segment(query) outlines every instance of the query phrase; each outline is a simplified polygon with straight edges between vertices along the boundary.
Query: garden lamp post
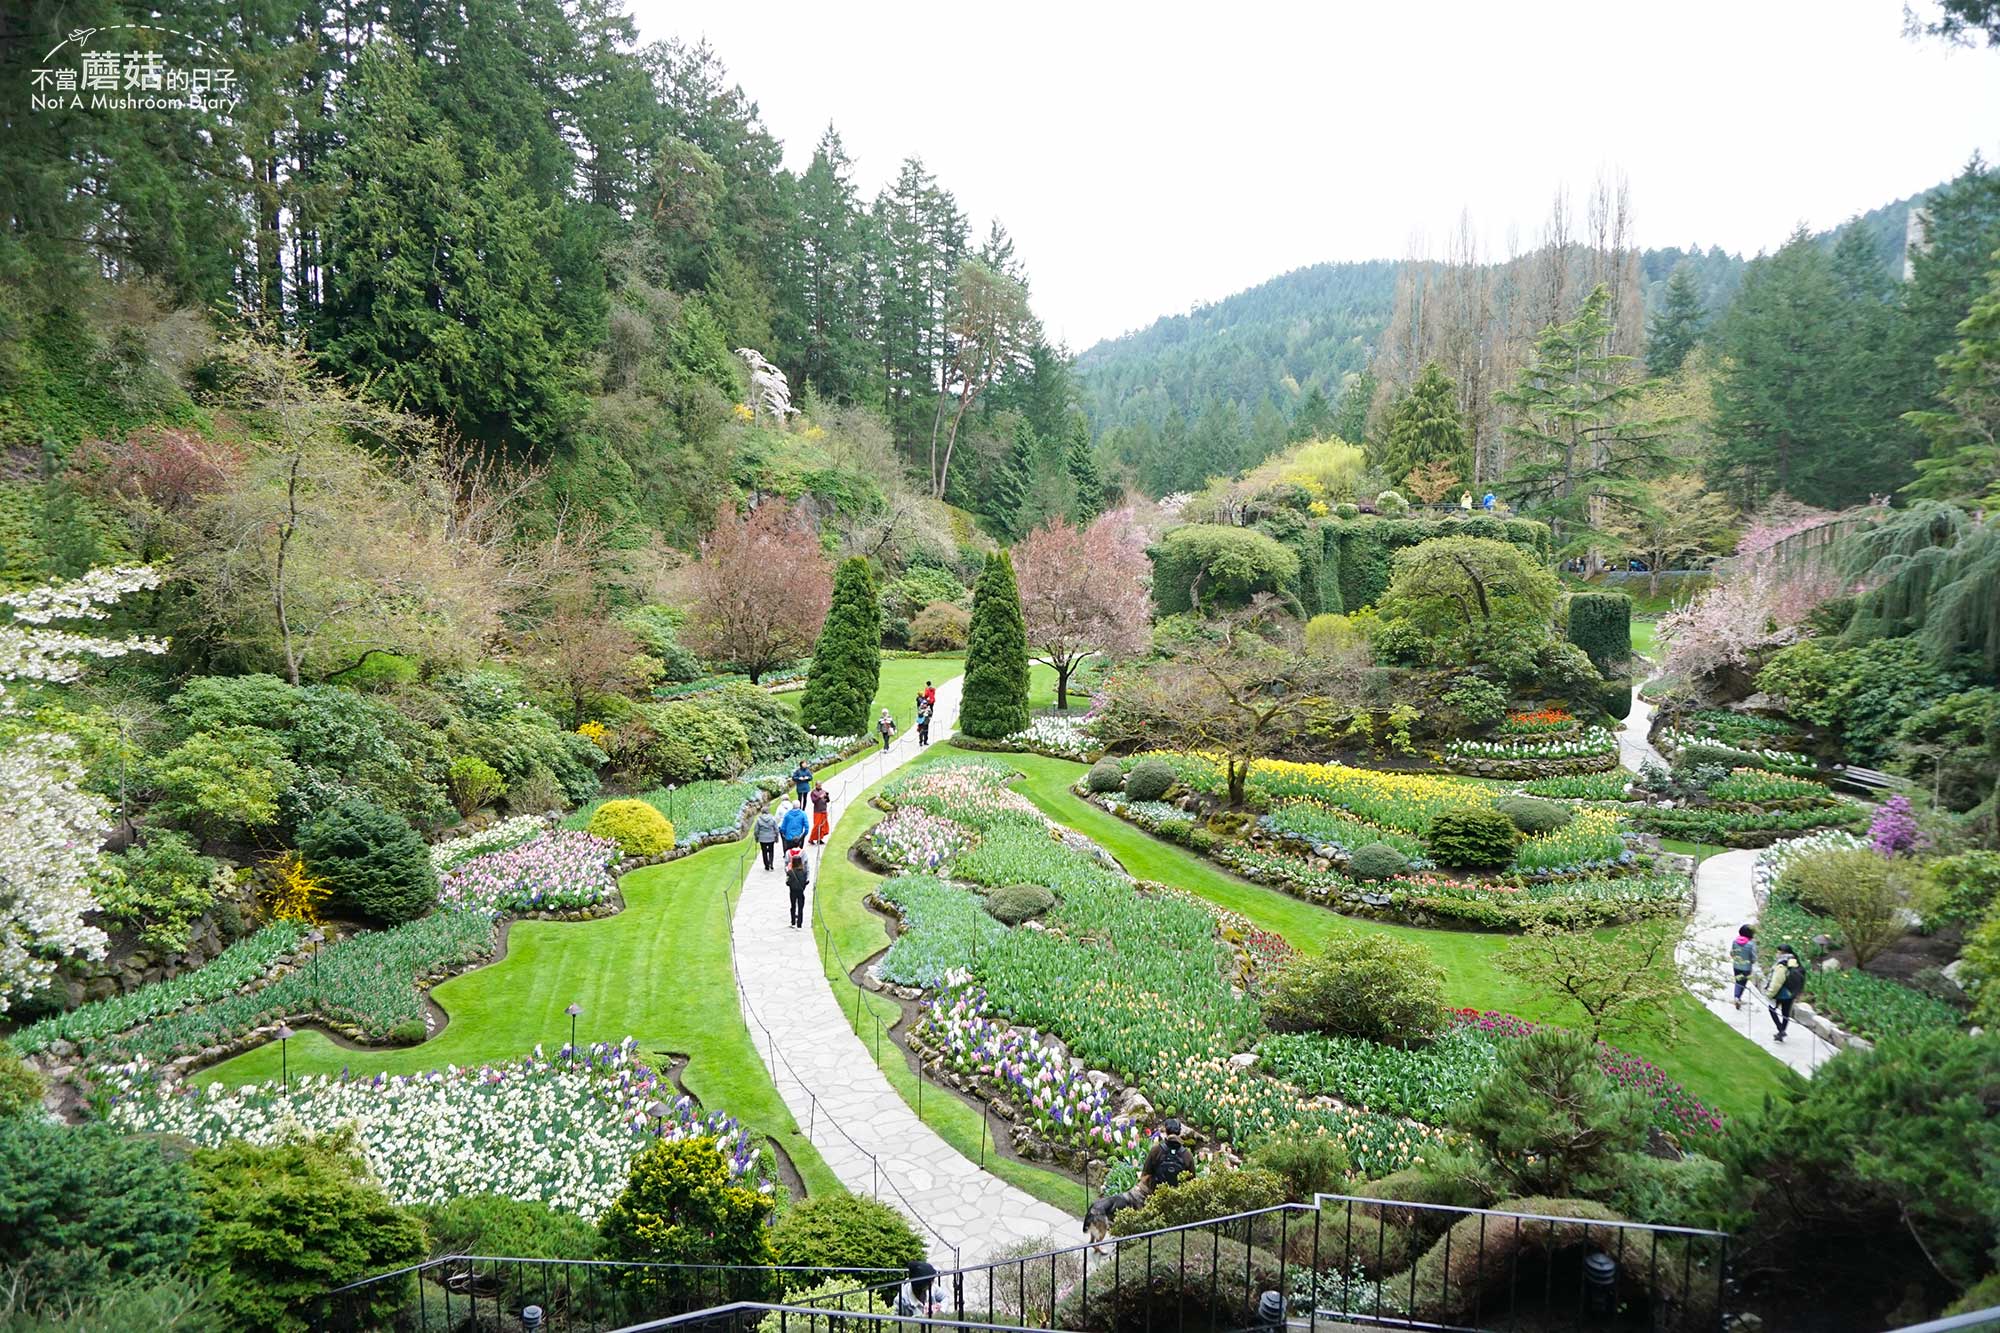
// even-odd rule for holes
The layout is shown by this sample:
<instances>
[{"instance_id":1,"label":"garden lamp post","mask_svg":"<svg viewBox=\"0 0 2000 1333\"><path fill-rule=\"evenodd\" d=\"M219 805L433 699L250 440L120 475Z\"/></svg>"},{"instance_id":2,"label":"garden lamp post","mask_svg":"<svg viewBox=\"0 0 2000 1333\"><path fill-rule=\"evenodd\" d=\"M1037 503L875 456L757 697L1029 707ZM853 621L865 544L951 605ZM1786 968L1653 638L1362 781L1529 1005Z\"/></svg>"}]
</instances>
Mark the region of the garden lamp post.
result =
<instances>
[{"instance_id":1,"label":"garden lamp post","mask_svg":"<svg viewBox=\"0 0 2000 1333\"><path fill-rule=\"evenodd\" d=\"M572 1002L565 1010L570 1019L570 1034L569 1049L570 1061L573 1068L576 1062L576 1029L578 1017L582 1011L579 1004Z\"/></svg>"},{"instance_id":2,"label":"garden lamp post","mask_svg":"<svg viewBox=\"0 0 2000 1333\"><path fill-rule=\"evenodd\" d=\"M654 1100L647 1105L645 1109L647 1115L653 1119L656 1133L663 1133L664 1121L671 1109L664 1101Z\"/></svg>"},{"instance_id":3,"label":"garden lamp post","mask_svg":"<svg viewBox=\"0 0 2000 1333\"><path fill-rule=\"evenodd\" d=\"M288 1063L288 1042L296 1033L287 1025L281 1024L276 1032L281 1044L281 1078L284 1095L288 1098L289 1094Z\"/></svg>"}]
</instances>

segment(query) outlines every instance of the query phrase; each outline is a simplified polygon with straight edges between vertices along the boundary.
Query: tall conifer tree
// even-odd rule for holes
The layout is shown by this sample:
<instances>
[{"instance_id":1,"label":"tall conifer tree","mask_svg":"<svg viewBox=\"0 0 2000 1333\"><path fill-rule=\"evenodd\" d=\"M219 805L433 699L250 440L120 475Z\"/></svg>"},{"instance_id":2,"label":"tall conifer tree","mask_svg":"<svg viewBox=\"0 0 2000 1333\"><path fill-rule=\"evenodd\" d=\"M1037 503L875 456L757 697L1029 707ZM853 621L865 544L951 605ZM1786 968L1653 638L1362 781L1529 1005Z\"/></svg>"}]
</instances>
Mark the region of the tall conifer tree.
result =
<instances>
[{"instance_id":1,"label":"tall conifer tree","mask_svg":"<svg viewBox=\"0 0 2000 1333\"><path fill-rule=\"evenodd\" d=\"M999 739L1027 727L1029 719L1027 697L1029 672L1024 618L1011 556L1004 550L989 555L974 590L974 603L969 632L960 727L969 736L981 739Z\"/></svg>"},{"instance_id":2,"label":"tall conifer tree","mask_svg":"<svg viewBox=\"0 0 2000 1333\"><path fill-rule=\"evenodd\" d=\"M876 588L866 558L858 556L843 561L836 573L830 609L814 651L801 706L801 720L810 731L823 736L863 735L869 727L880 671L881 619Z\"/></svg>"},{"instance_id":3,"label":"tall conifer tree","mask_svg":"<svg viewBox=\"0 0 2000 1333\"><path fill-rule=\"evenodd\" d=\"M1685 263L1675 268L1668 281L1662 306L1655 314L1648 328L1647 365L1649 372L1657 376L1671 375L1677 372L1700 338L1705 321L1705 309L1691 269Z\"/></svg>"}]
</instances>

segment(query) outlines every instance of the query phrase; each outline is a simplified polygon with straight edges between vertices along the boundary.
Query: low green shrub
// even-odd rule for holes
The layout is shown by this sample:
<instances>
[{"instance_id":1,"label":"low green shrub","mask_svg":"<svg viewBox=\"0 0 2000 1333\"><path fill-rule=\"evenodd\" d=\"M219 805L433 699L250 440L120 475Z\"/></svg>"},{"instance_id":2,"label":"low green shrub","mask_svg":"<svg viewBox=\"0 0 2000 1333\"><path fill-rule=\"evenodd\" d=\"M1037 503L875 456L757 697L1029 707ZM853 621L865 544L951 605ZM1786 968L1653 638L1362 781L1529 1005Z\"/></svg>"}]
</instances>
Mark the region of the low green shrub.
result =
<instances>
[{"instance_id":1,"label":"low green shrub","mask_svg":"<svg viewBox=\"0 0 2000 1333\"><path fill-rule=\"evenodd\" d=\"M1506 817L1521 834L1530 835L1549 833L1566 826L1574 816L1574 810L1569 806L1557 801L1531 796L1505 796L1495 801L1493 808Z\"/></svg>"},{"instance_id":2,"label":"low green shrub","mask_svg":"<svg viewBox=\"0 0 2000 1333\"><path fill-rule=\"evenodd\" d=\"M1097 761L1086 774L1085 785L1090 792L1101 794L1121 790L1125 780L1122 770L1115 759L1107 757Z\"/></svg>"},{"instance_id":3,"label":"low green shrub","mask_svg":"<svg viewBox=\"0 0 2000 1333\"><path fill-rule=\"evenodd\" d=\"M44 1083L38 1072L27 1064L12 1050L0 1045L0 1119L16 1116L37 1106L44 1092Z\"/></svg>"},{"instance_id":4,"label":"low green shrub","mask_svg":"<svg viewBox=\"0 0 2000 1333\"><path fill-rule=\"evenodd\" d=\"M506 783L498 770L478 756L462 755L451 760L447 770L447 788L460 815L468 817L506 793Z\"/></svg>"},{"instance_id":5,"label":"low green shrub","mask_svg":"<svg viewBox=\"0 0 2000 1333\"><path fill-rule=\"evenodd\" d=\"M1121 1210L1112 1220L1113 1234L1132 1235L1276 1206L1287 1201L1288 1187L1283 1177L1269 1169L1212 1166L1180 1184L1156 1188L1140 1208Z\"/></svg>"},{"instance_id":6,"label":"low green shrub","mask_svg":"<svg viewBox=\"0 0 2000 1333\"><path fill-rule=\"evenodd\" d=\"M1492 807L1459 807L1442 810L1434 816L1425 838L1425 845L1431 859L1439 865L1477 870L1495 870L1503 868L1512 862L1520 835L1512 820Z\"/></svg>"},{"instance_id":7,"label":"low green shrub","mask_svg":"<svg viewBox=\"0 0 2000 1333\"><path fill-rule=\"evenodd\" d=\"M1177 775L1173 767L1163 760L1146 759L1135 763L1125 778L1125 792L1128 798L1135 801L1155 801L1163 798L1176 782Z\"/></svg>"},{"instance_id":8,"label":"low green shrub","mask_svg":"<svg viewBox=\"0 0 2000 1333\"><path fill-rule=\"evenodd\" d=\"M426 1224L433 1254L478 1254L524 1258L585 1260L596 1258L600 1247L596 1228L573 1213L540 1202L518 1200L496 1194L463 1195L441 1204L420 1206L411 1210Z\"/></svg>"},{"instance_id":9,"label":"low green shrub","mask_svg":"<svg viewBox=\"0 0 2000 1333\"><path fill-rule=\"evenodd\" d=\"M643 800L620 799L604 802L590 818L588 832L615 841L624 855L642 858L662 855L675 847L675 832L672 823L654 807Z\"/></svg>"},{"instance_id":10,"label":"low green shrub","mask_svg":"<svg viewBox=\"0 0 2000 1333\"><path fill-rule=\"evenodd\" d=\"M308 871L327 886L336 909L384 925L399 925L423 915L435 903L438 886L426 843L406 821L363 798L346 798L313 817L298 833L298 850Z\"/></svg>"},{"instance_id":11,"label":"low green shrub","mask_svg":"<svg viewBox=\"0 0 2000 1333\"><path fill-rule=\"evenodd\" d=\"M0 1118L0 1265L31 1286L87 1288L117 1277L149 1274L175 1266L186 1252L197 1215L192 1185L181 1157L160 1140L122 1136L99 1122L70 1126L31 1113Z\"/></svg>"},{"instance_id":12,"label":"low green shrub","mask_svg":"<svg viewBox=\"0 0 2000 1333\"><path fill-rule=\"evenodd\" d=\"M927 606L909 621L909 640L912 648L924 652L946 652L963 650L966 646L970 625L970 612L951 603L939 602Z\"/></svg>"},{"instance_id":13,"label":"low green shrub","mask_svg":"<svg viewBox=\"0 0 2000 1333\"><path fill-rule=\"evenodd\" d=\"M144 843L102 859L95 896L105 917L135 930L142 945L169 953L182 953L189 947L192 925L216 904L218 862L199 853L190 838L167 829L150 832Z\"/></svg>"},{"instance_id":14,"label":"low green shrub","mask_svg":"<svg viewBox=\"0 0 2000 1333\"><path fill-rule=\"evenodd\" d=\"M1974 850L1935 860L1924 867L1925 920L1927 928L1942 925L1968 925L1980 919L2000 894L2000 852Z\"/></svg>"},{"instance_id":15,"label":"low green shrub","mask_svg":"<svg viewBox=\"0 0 2000 1333\"><path fill-rule=\"evenodd\" d=\"M778 1264L791 1267L870 1268L903 1269L926 1254L924 1244L898 1210L873 1199L847 1193L817 1195L789 1209L770 1230L771 1245Z\"/></svg>"},{"instance_id":16,"label":"low green shrub","mask_svg":"<svg viewBox=\"0 0 2000 1333\"><path fill-rule=\"evenodd\" d=\"M1297 955L1280 970L1264 1006L1265 1021L1275 1031L1312 1031L1384 1042L1405 1043L1430 1038L1444 1023L1443 975L1424 945L1407 940L1346 935L1330 937L1319 955Z\"/></svg>"},{"instance_id":17,"label":"low green shrub","mask_svg":"<svg viewBox=\"0 0 2000 1333\"><path fill-rule=\"evenodd\" d=\"M1401 851L1385 842L1374 842L1360 847L1351 855L1347 868L1355 878L1370 881L1380 881L1401 874L1408 869L1408 860Z\"/></svg>"},{"instance_id":18,"label":"low green shrub","mask_svg":"<svg viewBox=\"0 0 2000 1333\"><path fill-rule=\"evenodd\" d=\"M315 1312L325 1292L359 1274L372 1274L415 1264L425 1258L427 1242L423 1225L414 1215L390 1203L345 1134L262 1147L236 1141L192 1156L201 1214L187 1257L189 1272L207 1277L228 1326L301 1333L315 1326ZM410 1291L409 1283L385 1282L360 1294L359 1327L384 1325Z\"/></svg>"},{"instance_id":19,"label":"low green shrub","mask_svg":"<svg viewBox=\"0 0 2000 1333\"><path fill-rule=\"evenodd\" d=\"M1043 914L1055 905L1055 895L1042 885L1021 883L1009 885L993 890L986 898L986 910L996 919L1009 926L1015 926Z\"/></svg>"},{"instance_id":20,"label":"low green shrub","mask_svg":"<svg viewBox=\"0 0 2000 1333\"><path fill-rule=\"evenodd\" d=\"M1349 1154L1339 1139L1322 1132L1309 1135L1272 1137L1261 1144L1245 1159L1247 1168L1271 1172L1283 1182L1288 1201L1310 1203L1318 1193L1338 1193L1344 1191L1351 1169Z\"/></svg>"}]
</instances>

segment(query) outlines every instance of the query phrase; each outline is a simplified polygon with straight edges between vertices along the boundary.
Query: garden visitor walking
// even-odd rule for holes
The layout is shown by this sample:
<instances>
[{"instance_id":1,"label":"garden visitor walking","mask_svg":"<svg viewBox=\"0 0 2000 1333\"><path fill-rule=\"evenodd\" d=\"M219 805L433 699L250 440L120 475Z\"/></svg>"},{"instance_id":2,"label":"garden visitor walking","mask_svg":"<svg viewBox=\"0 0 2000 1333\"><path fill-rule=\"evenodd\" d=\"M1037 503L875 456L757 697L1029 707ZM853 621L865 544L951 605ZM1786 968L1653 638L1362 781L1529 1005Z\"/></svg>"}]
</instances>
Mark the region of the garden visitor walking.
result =
<instances>
[{"instance_id":1,"label":"garden visitor walking","mask_svg":"<svg viewBox=\"0 0 2000 1333\"><path fill-rule=\"evenodd\" d=\"M812 826L809 841L815 845L822 845L827 841L829 834L829 814L831 794L822 782L813 787L810 797L812 813Z\"/></svg>"},{"instance_id":2,"label":"garden visitor walking","mask_svg":"<svg viewBox=\"0 0 2000 1333\"><path fill-rule=\"evenodd\" d=\"M808 833L808 818L802 802L787 809L780 823L780 832L785 850L788 854L797 851L801 848Z\"/></svg>"},{"instance_id":3,"label":"garden visitor walking","mask_svg":"<svg viewBox=\"0 0 2000 1333\"><path fill-rule=\"evenodd\" d=\"M1775 1040L1784 1041L1791 1017L1794 1002L1804 990L1805 967L1790 944L1783 944L1778 946L1770 984L1766 990L1770 1013L1776 1026Z\"/></svg>"},{"instance_id":4,"label":"garden visitor walking","mask_svg":"<svg viewBox=\"0 0 2000 1333\"><path fill-rule=\"evenodd\" d=\"M799 849L791 849L787 856L786 882L788 890L791 928L802 929L804 912L805 894L808 883L808 873L805 858Z\"/></svg>"},{"instance_id":5,"label":"garden visitor walking","mask_svg":"<svg viewBox=\"0 0 2000 1333\"><path fill-rule=\"evenodd\" d=\"M892 715L886 707L882 712L877 722L877 729L880 735L883 749L885 753L890 749L896 729L896 724Z\"/></svg>"},{"instance_id":6,"label":"garden visitor walking","mask_svg":"<svg viewBox=\"0 0 2000 1333\"><path fill-rule=\"evenodd\" d=\"M1744 991L1751 980L1757 958L1757 950L1754 940L1755 930L1753 925L1746 923L1739 928L1739 933L1730 946L1730 957L1734 982L1734 1007L1741 1010Z\"/></svg>"},{"instance_id":7,"label":"garden visitor walking","mask_svg":"<svg viewBox=\"0 0 2000 1333\"><path fill-rule=\"evenodd\" d=\"M1149 1189L1172 1185L1184 1174L1191 1172L1195 1161L1181 1140L1182 1124L1177 1118L1169 1118L1163 1126L1164 1136L1153 1147L1145 1159L1140 1172L1141 1181L1146 1183Z\"/></svg>"},{"instance_id":8,"label":"garden visitor walking","mask_svg":"<svg viewBox=\"0 0 2000 1333\"><path fill-rule=\"evenodd\" d=\"M930 737L930 730L932 718L932 706L927 702L920 702L916 715L916 727L920 747L928 745Z\"/></svg>"},{"instance_id":9,"label":"garden visitor walking","mask_svg":"<svg viewBox=\"0 0 2000 1333\"><path fill-rule=\"evenodd\" d=\"M767 808L758 814L754 824L753 834L761 852L763 869L769 871L774 869L774 851L780 835L779 819Z\"/></svg>"},{"instance_id":10,"label":"garden visitor walking","mask_svg":"<svg viewBox=\"0 0 2000 1333\"><path fill-rule=\"evenodd\" d=\"M934 712L936 701L936 689L932 681L927 680L920 696L922 704Z\"/></svg>"},{"instance_id":11,"label":"garden visitor walking","mask_svg":"<svg viewBox=\"0 0 2000 1333\"><path fill-rule=\"evenodd\" d=\"M814 780L814 772L803 759L791 775L795 789L797 801L801 804L805 803Z\"/></svg>"}]
</instances>

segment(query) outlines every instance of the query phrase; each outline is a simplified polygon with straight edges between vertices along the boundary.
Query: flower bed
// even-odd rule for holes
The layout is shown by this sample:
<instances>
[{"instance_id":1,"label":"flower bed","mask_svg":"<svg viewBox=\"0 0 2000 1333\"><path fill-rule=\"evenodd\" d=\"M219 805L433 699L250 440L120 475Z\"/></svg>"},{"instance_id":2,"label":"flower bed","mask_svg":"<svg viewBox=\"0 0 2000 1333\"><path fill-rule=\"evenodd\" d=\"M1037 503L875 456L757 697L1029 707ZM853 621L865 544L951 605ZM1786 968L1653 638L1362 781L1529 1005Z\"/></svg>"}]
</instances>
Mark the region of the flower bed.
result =
<instances>
[{"instance_id":1,"label":"flower bed","mask_svg":"<svg viewBox=\"0 0 2000 1333\"><path fill-rule=\"evenodd\" d=\"M357 1146L393 1202L404 1205L438 1204L466 1194L494 1193L571 1210L593 1222L624 1190L631 1160L651 1137L716 1139L736 1176L753 1175L770 1188L748 1133L721 1113L705 1114L637 1059L637 1043L629 1038L618 1046L596 1045L575 1062L536 1053L517 1062L415 1075L360 1079L305 1076L292 1080L288 1096L274 1082L230 1092L215 1084L204 1091L159 1085L154 1068L140 1061L110 1073L108 1121L129 1132L171 1135L208 1148L236 1139L267 1146L301 1130L315 1135L352 1127ZM645 1109L655 1101L666 1103L668 1114L656 1119Z\"/></svg>"},{"instance_id":2,"label":"flower bed","mask_svg":"<svg viewBox=\"0 0 2000 1333\"><path fill-rule=\"evenodd\" d=\"M927 1003L912 1039L947 1071L988 1082L1015 1104L1031 1131L1059 1149L1067 1149L1082 1157L1129 1158L1139 1153L1142 1135L1137 1122L1114 1114L1108 1083L1091 1080L1072 1068L1066 1050L1033 1030L1011 1025L991 1015L984 988L963 983L951 987Z\"/></svg>"},{"instance_id":3,"label":"flower bed","mask_svg":"<svg viewBox=\"0 0 2000 1333\"><path fill-rule=\"evenodd\" d=\"M188 973L35 1022L14 1033L7 1043L21 1055L37 1054L59 1041L86 1046L166 1014L239 994L268 975L277 964L293 954L311 933L311 928L299 922L278 921L231 945L209 964Z\"/></svg>"},{"instance_id":4,"label":"flower bed","mask_svg":"<svg viewBox=\"0 0 2000 1333\"><path fill-rule=\"evenodd\" d=\"M1497 740L1460 739L1447 742L1443 748L1445 754L1452 757L1485 758L1516 761L1571 758L1617 754L1617 741L1612 732L1599 727L1590 727L1574 738L1527 737Z\"/></svg>"},{"instance_id":5,"label":"flower bed","mask_svg":"<svg viewBox=\"0 0 2000 1333\"><path fill-rule=\"evenodd\" d=\"M1044 826L1045 820L1028 799L1006 785L1013 772L1000 764L977 761L929 765L892 781L882 794L882 803L893 808L911 807L958 821L982 832L1005 820Z\"/></svg>"},{"instance_id":6,"label":"flower bed","mask_svg":"<svg viewBox=\"0 0 2000 1333\"><path fill-rule=\"evenodd\" d=\"M1684 719L1689 734L1708 742L1749 749L1784 749L1800 740L1797 729L1785 723L1723 709L1701 709L1688 714Z\"/></svg>"},{"instance_id":7,"label":"flower bed","mask_svg":"<svg viewBox=\"0 0 2000 1333\"><path fill-rule=\"evenodd\" d=\"M1086 715L1044 714L1033 717L1028 727L998 739L973 738L961 732L953 736L953 743L960 748L983 751L1032 753L1082 762L1093 762L1103 754L1103 746L1089 732L1089 719Z\"/></svg>"},{"instance_id":8,"label":"flower bed","mask_svg":"<svg viewBox=\"0 0 2000 1333\"><path fill-rule=\"evenodd\" d=\"M1258 819L1259 827L1276 836L1304 843L1312 852L1322 856L1343 859L1369 843L1386 843L1408 858L1414 868L1422 869L1430 865L1421 840L1407 833L1358 820L1337 809L1314 801L1286 801Z\"/></svg>"},{"instance_id":9,"label":"flower bed","mask_svg":"<svg viewBox=\"0 0 2000 1333\"><path fill-rule=\"evenodd\" d=\"M1657 873L1608 877L1472 883L1424 877L1393 881L1392 905L1398 919L1425 926L1445 925L1498 930L1519 930L1545 921L1574 929L1685 915L1691 901L1692 883L1686 876Z\"/></svg>"},{"instance_id":10,"label":"flower bed","mask_svg":"<svg viewBox=\"0 0 2000 1333\"><path fill-rule=\"evenodd\" d=\"M1817 771L1817 764L1809 757L1786 750L1731 744L1706 736L1668 729L1661 732L1655 739L1659 749L1671 757L1687 744L1698 744L1708 748L1723 751L1732 767L1746 767L1806 777Z\"/></svg>"},{"instance_id":11,"label":"flower bed","mask_svg":"<svg viewBox=\"0 0 2000 1333\"><path fill-rule=\"evenodd\" d=\"M1841 799L1829 804L1806 809L1730 810L1714 807L1667 808L1652 805L1636 808L1630 816L1636 826L1665 836L1693 842L1743 848L1763 847L1788 835L1822 829L1860 828L1866 819L1859 805Z\"/></svg>"},{"instance_id":12,"label":"flower bed","mask_svg":"<svg viewBox=\"0 0 2000 1333\"><path fill-rule=\"evenodd\" d=\"M1564 800L1626 801L1634 798L1628 790L1634 776L1622 769L1611 771L1537 778L1522 782L1519 788L1526 794Z\"/></svg>"},{"instance_id":13,"label":"flower bed","mask_svg":"<svg viewBox=\"0 0 2000 1333\"><path fill-rule=\"evenodd\" d=\"M1419 836L1427 830L1432 816L1443 809L1491 805L1495 795L1488 789L1450 777L1386 772L1335 765L1276 760L1257 760L1252 766L1246 786L1273 805L1289 799L1309 799L1345 812L1371 824ZM1160 759L1174 768L1180 782L1194 790L1219 795L1227 789L1224 767L1212 756L1177 752L1153 752L1120 761L1127 771L1137 759Z\"/></svg>"},{"instance_id":14,"label":"flower bed","mask_svg":"<svg viewBox=\"0 0 2000 1333\"><path fill-rule=\"evenodd\" d=\"M1566 709L1548 708L1535 711L1509 713L1495 729L1498 734L1505 736L1541 736L1565 734L1577 729L1576 719Z\"/></svg>"},{"instance_id":15,"label":"flower bed","mask_svg":"<svg viewBox=\"0 0 2000 1333\"><path fill-rule=\"evenodd\" d=\"M864 852L872 863L886 869L935 870L971 844L970 831L955 821L915 807L893 811L870 828Z\"/></svg>"},{"instance_id":16,"label":"flower bed","mask_svg":"<svg viewBox=\"0 0 2000 1333\"><path fill-rule=\"evenodd\" d=\"M1803 778L1768 772L1754 768L1737 768L1726 778L1709 786L1708 795L1716 801L1741 806L1768 806L1783 803L1818 805L1832 803L1832 794L1825 785Z\"/></svg>"},{"instance_id":17,"label":"flower bed","mask_svg":"<svg viewBox=\"0 0 2000 1333\"><path fill-rule=\"evenodd\" d=\"M254 1033L283 1021L317 1019L357 1041L420 1040L426 1027L420 987L490 957L498 939L494 917L485 911L442 911L390 930L366 932L324 947L314 962L304 962L260 988L225 995L158 1015L129 1032L76 1041L79 1050L101 1064L116 1059L218 1059L254 1042Z\"/></svg>"},{"instance_id":18,"label":"flower bed","mask_svg":"<svg viewBox=\"0 0 2000 1333\"><path fill-rule=\"evenodd\" d=\"M437 843L431 849L432 868L441 875L464 862L478 856L515 847L540 835L547 830L548 824L541 816L514 816L473 833Z\"/></svg>"},{"instance_id":19,"label":"flower bed","mask_svg":"<svg viewBox=\"0 0 2000 1333\"><path fill-rule=\"evenodd\" d=\"M716 842L733 841L743 836L745 823L754 806L765 797L764 788L749 780L733 781L710 779L647 791L631 798L643 801L660 811L675 827L677 851L697 849ZM565 829L586 830L595 811L610 797L585 805L562 822Z\"/></svg>"},{"instance_id":20,"label":"flower bed","mask_svg":"<svg viewBox=\"0 0 2000 1333\"><path fill-rule=\"evenodd\" d=\"M1828 830L1802 837L1777 842L1762 850L1753 865L1753 893L1760 903L1767 898L1786 866L1795 860L1821 851L1866 849L1870 846L1868 840L1845 830Z\"/></svg>"},{"instance_id":21,"label":"flower bed","mask_svg":"<svg viewBox=\"0 0 2000 1333\"><path fill-rule=\"evenodd\" d=\"M1541 877L1582 874L1630 865L1635 858L1625 845L1619 830L1620 815L1614 811L1596 808L1578 809L1568 824L1547 833L1522 838L1510 871Z\"/></svg>"},{"instance_id":22,"label":"flower bed","mask_svg":"<svg viewBox=\"0 0 2000 1333\"><path fill-rule=\"evenodd\" d=\"M889 879L876 889L876 897L896 911L904 927L875 969L881 978L893 984L931 989L945 985L948 976L971 955L999 947L1008 929L986 912L980 900L967 890L927 874L905 874Z\"/></svg>"},{"instance_id":23,"label":"flower bed","mask_svg":"<svg viewBox=\"0 0 2000 1333\"><path fill-rule=\"evenodd\" d=\"M558 830L521 845L475 857L440 877L438 898L441 906L452 911L473 908L508 914L547 913L575 913L599 907L615 896L618 887L611 866L620 858L616 842L573 830Z\"/></svg>"}]
</instances>

